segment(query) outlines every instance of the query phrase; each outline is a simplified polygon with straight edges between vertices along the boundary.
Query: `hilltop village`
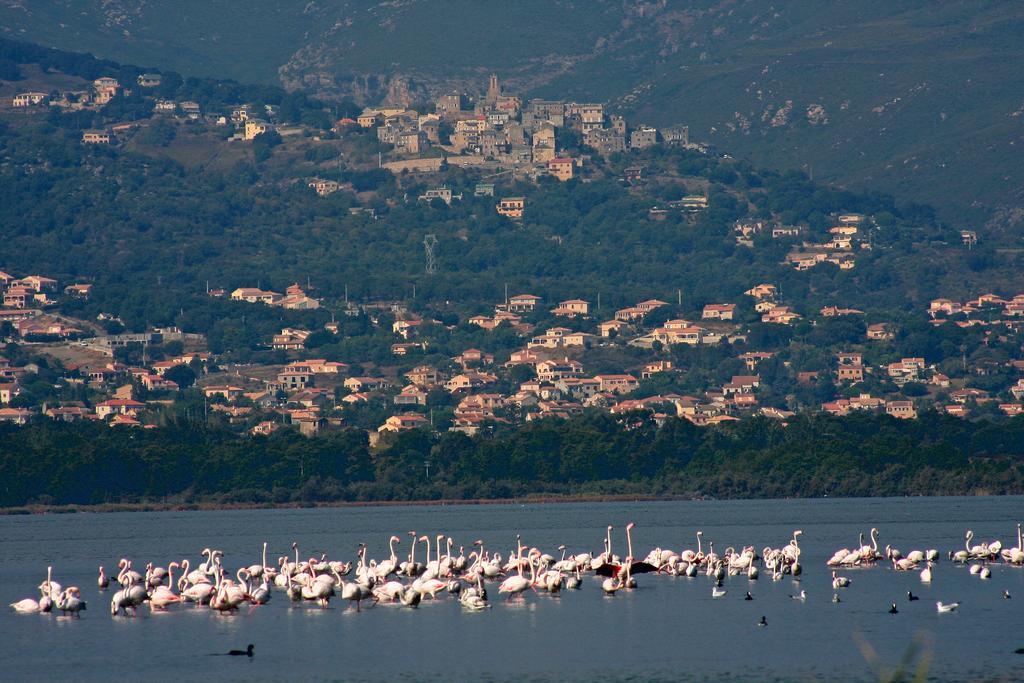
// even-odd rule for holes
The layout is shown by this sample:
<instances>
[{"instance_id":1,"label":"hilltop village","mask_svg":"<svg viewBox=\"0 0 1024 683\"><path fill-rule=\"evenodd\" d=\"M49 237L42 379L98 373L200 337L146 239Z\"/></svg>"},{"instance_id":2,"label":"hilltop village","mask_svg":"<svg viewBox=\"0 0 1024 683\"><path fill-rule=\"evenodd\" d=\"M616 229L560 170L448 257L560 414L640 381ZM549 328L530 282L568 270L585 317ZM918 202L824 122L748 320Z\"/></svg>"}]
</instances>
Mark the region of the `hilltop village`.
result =
<instances>
[{"instance_id":1,"label":"hilltop village","mask_svg":"<svg viewBox=\"0 0 1024 683\"><path fill-rule=\"evenodd\" d=\"M692 294L695 285L656 289L628 305L581 288L565 299L528 287L455 302L405 298L352 298L341 287L318 289L318 272L303 270L301 280L269 280L254 268L246 280L223 278L192 294L213 305L255 318L270 312L289 322L257 339L258 355L210 341L203 328L126 324L117 310L94 311L91 302L105 287L89 272L73 278L28 272L0 263L0 340L0 421L22 424L37 420L93 420L124 428L152 428L184 414L257 436L290 429L309 436L344 428L363 429L375 440L413 429L486 433L541 419L565 419L591 412L609 413L629 425L680 418L704 427L760 415L784 422L800 411L821 411L841 416L863 410L911 420L930 410L967 418L1005 419L1024 412L1024 355L1021 351L1024 294L1008 291L961 302L943 298L897 316L857 308L840 295L813 309L775 280L750 275L742 295L713 300ZM494 75L482 96L453 92L421 107L372 107L340 117L318 103L201 102L177 98L161 73L137 73L130 82L107 74L63 88L15 91L1 113L12 126L31 124L55 111L61 126L79 115L104 124L75 132L79 146L143 155L191 129L217 137L216 155L229 156L244 148L264 162L295 139L316 173L297 177L282 173L260 191L270 194L300 187L308 204L346 197L345 213L373 229L382 210L435 210L477 200L509 232L519 229L532 210L529 187L547 191L609 181L645 203L634 219L639 232L660 225L693 226L718 203L747 201L731 185L739 174L727 168L680 181L656 155L669 150L709 159L714 151L690 140L686 125L660 129L628 123L601 104L519 98L504 91ZM851 273L886 249L892 215L839 210L807 220L788 220L784 203L730 223L728 252L780 254L775 262L790 272ZM971 250L978 246L977 233L965 229L944 249ZM434 274L436 236L424 234L425 275ZM398 183L388 196L375 196L377 181ZM452 169L462 172L455 187L444 180ZM143 298L155 291L141 286L131 292ZM110 120L130 110L132 120Z\"/></svg>"}]
</instances>

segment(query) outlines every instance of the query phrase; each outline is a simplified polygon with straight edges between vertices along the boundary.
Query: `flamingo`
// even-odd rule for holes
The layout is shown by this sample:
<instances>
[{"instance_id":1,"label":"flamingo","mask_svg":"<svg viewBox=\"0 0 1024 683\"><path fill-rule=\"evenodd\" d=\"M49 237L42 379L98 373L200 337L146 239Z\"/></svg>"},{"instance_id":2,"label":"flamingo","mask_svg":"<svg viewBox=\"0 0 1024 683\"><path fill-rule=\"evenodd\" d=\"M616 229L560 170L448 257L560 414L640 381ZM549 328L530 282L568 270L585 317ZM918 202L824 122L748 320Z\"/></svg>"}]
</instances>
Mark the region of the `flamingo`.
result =
<instances>
[{"instance_id":1,"label":"flamingo","mask_svg":"<svg viewBox=\"0 0 1024 683\"><path fill-rule=\"evenodd\" d=\"M536 579L536 568L532 561L529 561L531 576L532 577L528 579L522 576L522 571L520 566L519 574L507 578L499 585L499 594L508 594L508 600L515 596L521 596L524 591L534 586Z\"/></svg>"},{"instance_id":2,"label":"flamingo","mask_svg":"<svg viewBox=\"0 0 1024 683\"><path fill-rule=\"evenodd\" d=\"M845 588L849 586L851 582L849 578L837 576L837 572L833 570L832 575L832 585L834 589Z\"/></svg>"},{"instance_id":3,"label":"flamingo","mask_svg":"<svg viewBox=\"0 0 1024 683\"><path fill-rule=\"evenodd\" d=\"M9 606L19 613L35 613L40 611L39 606L39 602L31 598L26 598L10 604Z\"/></svg>"},{"instance_id":4,"label":"flamingo","mask_svg":"<svg viewBox=\"0 0 1024 683\"><path fill-rule=\"evenodd\" d=\"M97 581L98 587L101 591L106 589L109 585L109 578L105 573L104 566L99 566L99 573Z\"/></svg>"},{"instance_id":5,"label":"flamingo","mask_svg":"<svg viewBox=\"0 0 1024 683\"><path fill-rule=\"evenodd\" d=\"M375 571L377 576L382 579L386 579L390 574L395 573L398 567L397 557L393 546L401 541L400 536L392 535L389 540L390 557L382 562L377 564Z\"/></svg>"},{"instance_id":6,"label":"flamingo","mask_svg":"<svg viewBox=\"0 0 1024 683\"><path fill-rule=\"evenodd\" d=\"M932 581L932 567L933 563L929 561L927 564L925 569L921 571L920 575L920 579L922 583L930 584Z\"/></svg>"},{"instance_id":7,"label":"flamingo","mask_svg":"<svg viewBox=\"0 0 1024 683\"><path fill-rule=\"evenodd\" d=\"M173 568L181 566L177 563L173 562L168 565L168 586L160 585L154 588L150 594L149 599L150 608L154 610L165 610L169 605L181 602L182 598L169 587L174 585L173 576Z\"/></svg>"},{"instance_id":8,"label":"flamingo","mask_svg":"<svg viewBox=\"0 0 1024 683\"><path fill-rule=\"evenodd\" d=\"M61 610L63 614L71 613L73 617L80 617L80 612L86 609L86 602L81 599L80 595L80 591L78 587L72 586L65 589L57 603L57 607Z\"/></svg>"}]
</instances>

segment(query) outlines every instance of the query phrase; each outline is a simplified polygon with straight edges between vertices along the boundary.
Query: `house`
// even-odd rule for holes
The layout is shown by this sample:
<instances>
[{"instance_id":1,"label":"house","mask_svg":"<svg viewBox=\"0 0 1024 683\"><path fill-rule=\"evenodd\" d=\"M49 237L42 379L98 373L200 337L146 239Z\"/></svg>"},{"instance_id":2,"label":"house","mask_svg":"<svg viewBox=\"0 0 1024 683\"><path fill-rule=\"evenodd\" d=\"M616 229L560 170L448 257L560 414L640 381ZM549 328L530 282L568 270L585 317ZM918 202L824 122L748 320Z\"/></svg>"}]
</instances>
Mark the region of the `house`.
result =
<instances>
[{"instance_id":1,"label":"house","mask_svg":"<svg viewBox=\"0 0 1024 683\"><path fill-rule=\"evenodd\" d=\"M575 162L572 158L555 158L547 161L547 169L549 174L554 177L563 182L573 178Z\"/></svg>"},{"instance_id":2,"label":"house","mask_svg":"<svg viewBox=\"0 0 1024 683\"><path fill-rule=\"evenodd\" d=\"M517 365L535 365L541 361L541 356L530 348L519 350L511 353L509 361L505 363L505 367L511 367Z\"/></svg>"},{"instance_id":3,"label":"house","mask_svg":"<svg viewBox=\"0 0 1024 683\"><path fill-rule=\"evenodd\" d=\"M271 291L265 291L258 288L238 288L231 293L230 298L236 301L244 301L250 303L263 303L268 305L272 305L282 298L282 294Z\"/></svg>"},{"instance_id":4,"label":"house","mask_svg":"<svg viewBox=\"0 0 1024 683\"><path fill-rule=\"evenodd\" d=\"M255 118L250 118L245 121L243 139L247 141L252 141L258 136L274 130L273 125L261 119Z\"/></svg>"},{"instance_id":5,"label":"house","mask_svg":"<svg viewBox=\"0 0 1024 683\"><path fill-rule=\"evenodd\" d=\"M844 416L848 414L850 410L850 405L849 400L845 399L837 399L839 400L823 403L821 407L822 411L837 416Z\"/></svg>"},{"instance_id":6,"label":"house","mask_svg":"<svg viewBox=\"0 0 1024 683\"><path fill-rule=\"evenodd\" d=\"M761 321L767 323L789 325L802 316L793 311L787 306L776 306L762 316Z\"/></svg>"},{"instance_id":7,"label":"house","mask_svg":"<svg viewBox=\"0 0 1024 683\"><path fill-rule=\"evenodd\" d=\"M583 347L588 345L593 338L593 335L587 333L575 332L567 328L555 327L557 328L549 328L544 335L535 336L527 344L527 348L546 348L557 349L567 347Z\"/></svg>"},{"instance_id":8,"label":"house","mask_svg":"<svg viewBox=\"0 0 1024 683\"><path fill-rule=\"evenodd\" d=\"M429 420L422 415L411 413L389 416L382 425L376 430L380 433L391 431L392 432L397 432L426 427L429 425Z\"/></svg>"},{"instance_id":9,"label":"house","mask_svg":"<svg viewBox=\"0 0 1024 683\"><path fill-rule=\"evenodd\" d=\"M91 284L72 284L64 288L64 293L66 295L78 298L88 299L93 287Z\"/></svg>"},{"instance_id":10,"label":"house","mask_svg":"<svg viewBox=\"0 0 1024 683\"><path fill-rule=\"evenodd\" d=\"M142 403L129 399L111 399L95 405L94 411L99 418L104 419L112 415L124 415L133 417L146 406Z\"/></svg>"},{"instance_id":11,"label":"house","mask_svg":"<svg viewBox=\"0 0 1024 683\"><path fill-rule=\"evenodd\" d=\"M496 209L499 214L513 219L519 219L523 216L525 204L525 197L509 197L507 198L502 198L496 206Z\"/></svg>"},{"instance_id":12,"label":"house","mask_svg":"<svg viewBox=\"0 0 1024 683\"><path fill-rule=\"evenodd\" d=\"M631 329L631 326L623 320L614 319L612 320L603 322L598 325L598 329L601 337L607 338L615 336L618 336Z\"/></svg>"},{"instance_id":13,"label":"house","mask_svg":"<svg viewBox=\"0 0 1024 683\"><path fill-rule=\"evenodd\" d=\"M324 197L336 192L340 189L340 184L336 181L315 178L307 182L307 186L315 191L319 196Z\"/></svg>"},{"instance_id":14,"label":"house","mask_svg":"<svg viewBox=\"0 0 1024 683\"><path fill-rule=\"evenodd\" d=\"M641 379L649 379L655 374L672 371L674 368L673 361L660 360L654 362L648 363L644 366L641 372Z\"/></svg>"},{"instance_id":15,"label":"house","mask_svg":"<svg viewBox=\"0 0 1024 683\"><path fill-rule=\"evenodd\" d=\"M310 336L311 332L293 328L283 328L280 333L273 336L271 346L273 349L284 350L299 350L304 348L306 339Z\"/></svg>"},{"instance_id":16,"label":"house","mask_svg":"<svg viewBox=\"0 0 1024 683\"><path fill-rule=\"evenodd\" d=\"M25 425L33 416L33 412L27 409L13 408L2 408L0 411L0 422L8 422L19 425Z\"/></svg>"},{"instance_id":17,"label":"house","mask_svg":"<svg viewBox=\"0 0 1024 683\"><path fill-rule=\"evenodd\" d=\"M277 374L277 382L281 388L287 391L292 391L305 389L314 385L314 375L309 372L305 372L283 370Z\"/></svg>"},{"instance_id":18,"label":"house","mask_svg":"<svg viewBox=\"0 0 1024 683\"><path fill-rule=\"evenodd\" d=\"M422 351L426 349L427 342L414 342L396 343L391 345L391 351L393 355L400 356L404 356L418 351Z\"/></svg>"},{"instance_id":19,"label":"house","mask_svg":"<svg viewBox=\"0 0 1024 683\"><path fill-rule=\"evenodd\" d=\"M727 304L709 304L703 307L702 319L733 320L733 317L736 305L731 303Z\"/></svg>"},{"instance_id":20,"label":"house","mask_svg":"<svg viewBox=\"0 0 1024 683\"><path fill-rule=\"evenodd\" d=\"M12 100L12 106L16 108L38 106L45 105L49 99L49 94L41 92L27 92L15 95Z\"/></svg>"},{"instance_id":21,"label":"house","mask_svg":"<svg viewBox=\"0 0 1024 683\"><path fill-rule=\"evenodd\" d=\"M492 354L483 352L478 349L473 348L467 349L457 356L451 359L460 364L465 368L471 366L489 365L494 363L494 355Z\"/></svg>"},{"instance_id":22,"label":"house","mask_svg":"<svg viewBox=\"0 0 1024 683\"><path fill-rule=\"evenodd\" d=\"M137 82L140 87L147 88L160 87L162 80L161 74L147 73L142 73L137 78Z\"/></svg>"},{"instance_id":23,"label":"house","mask_svg":"<svg viewBox=\"0 0 1024 683\"><path fill-rule=\"evenodd\" d=\"M625 151L626 145L625 137L623 134L611 129L595 128L584 133L583 140L585 145L592 148L602 156L607 157L615 153Z\"/></svg>"},{"instance_id":24,"label":"house","mask_svg":"<svg viewBox=\"0 0 1024 683\"><path fill-rule=\"evenodd\" d=\"M407 386L398 394L394 397L393 401L395 405L426 405L427 402L428 392L414 384Z\"/></svg>"},{"instance_id":25,"label":"house","mask_svg":"<svg viewBox=\"0 0 1024 683\"><path fill-rule=\"evenodd\" d=\"M854 365L858 366L863 364L863 355L858 352L839 352L837 355L837 362L841 365Z\"/></svg>"},{"instance_id":26,"label":"house","mask_svg":"<svg viewBox=\"0 0 1024 683\"><path fill-rule=\"evenodd\" d=\"M620 321L624 323L630 321L638 320L643 318L646 312L635 307L627 307L616 311L614 315L615 320Z\"/></svg>"},{"instance_id":27,"label":"house","mask_svg":"<svg viewBox=\"0 0 1024 683\"><path fill-rule=\"evenodd\" d=\"M863 366L859 365L839 365L837 372L837 377L840 382L861 382L864 378L864 371Z\"/></svg>"},{"instance_id":28,"label":"house","mask_svg":"<svg viewBox=\"0 0 1024 683\"><path fill-rule=\"evenodd\" d=\"M443 384L449 392L466 391L476 389L487 385L494 384L497 380L496 376L486 373L470 371L456 375Z\"/></svg>"},{"instance_id":29,"label":"house","mask_svg":"<svg viewBox=\"0 0 1024 683\"><path fill-rule=\"evenodd\" d=\"M72 422L87 419L92 415L91 411L83 406L79 405L72 405L70 406L61 406L47 409L44 414L50 418L58 421L67 422Z\"/></svg>"},{"instance_id":30,"label":"house","mask_svg":"<svg viewBox=\"0 0 1024 683\"><path fill-rule=\"evenodd\" d=\"M215 396L220 396L229 401L233 401L244 395L244 389L240 387L228 385L210 385L203 388L203 393L207 398L211 398Z\"/></svg>"},{"instance_id":31,"label":"house","mask_svg":"<svg viewBox=\"0 0 1024 683\"><path fill-rule=\"evenodd\" d=\"M634 307L645 314L658 308L668 305L668 303L660 300L652 299L651 300L647 300L637 303Z\"/></svg>"},{"instance_id":32,"label":"house","mask_svg":"<svg viewBox=\"0 0 1024 683\"><path fill-rule=\"evenodd\" d=\"M412 320L398 320L393 323L392 328L393 333L398 335L407 340L416 335L423 323L423 320L416 319Z\"/></svg>"},{"instance_id":33,"label":"house","mask_svg":"<svg viewBox=\"0 0 1024 683\"><path fill-rule=\"evenodd\" d=\"M555 315L573 318L578 315L585 316L589 314L589 302L578 299L572 299L560 302L556 308L550 312Z\"/></svg>"},{"instance_id":34,"label":"house","mask_svg":"<svg viewBox=\"0 0 1024 683\"><path fill-rule=\"evenodd\" d=\"M825 307L820 310L820 314L824 317L835 317L853 315L862 315L865 313L857 309L847 308L841 308L834 306Z\"/></svg>"},{"instance_id":35,"label":"house","mask_svg":"<svg viewBox=\"0 0 1024 683\"><path fill-rule=\"evenodd\" d=\"M159 375L152 375L148 374L141 377L141 382L146 389L152 391L179 391L179 385L172 380L166 379Z\"/></svg>"},{"instance_id":36,"label":"house","mask_svg":"<svg viewBox=\"0 0 1024 683\"><path fill-rule=\"evenodd\" d=\"M966 404L971 401L978 402L983 402L988 400L989 396L988 392L982 390L971 388L965 388L953 392L949 395L955 403L962 404Z\"/></svg>"},{"instance_id":37,"label":"house","mask_svg":"<svg viewBox=\"0 0 1024 683\"><path fill-rule=\"evenodd\" d=\"M930 301L928 312L934 318L941 314L949 316L962 312L963 307L960 303L947 299L940 299Z\"/></svg>"},{"instance_id":38,"label":"house","mask_svg":"<svg viewBox=\"0 0 1024 683\"><path fill-rule=\"evenodd\" d=\"M915 419L917 414L911 401L899 400L901 401L889 401L886 405L886 412L887 414L900 419Z\"/></svg>"},{"instance_id":39,"label":"house","mask_svg":"<svg viewBox=\"0 0 1024 683\"><path fill-rule=\"evenodd\" d=\"M92 129L83 131L82 136L82 142L86 144L99 144L110 145L113 141L113 136L111 130Z\"/></svg>"},{"instance_id":40,"label":"house","mask_svg":"<svg viewBox=\"0 0 1024 683\"><path fill-rule=\"evenodd\" d=\"M417 197L417 200L423 202L430 202L435 199L439 199L447 205L450 205L454 196L451 189L446 187L427 189L424 194ZM457 197L461 200L461 195Z\"/></svg>"},{"instance_id":41,"label":"house","mask_svg":"<svg viewBox=\"0 0 1024 683\"><path fill-rule=\"evenodd\" d=\"M93 100L98 105L104 105L110 102L117 94L120 89L120 84L115 78L109 77L101 77L93 80Z\"/></svg>"},{"instance_id":42,"label":"house","mask_svg":"<svg viewBox=\"0 0 1024 683\"><path fill-rule=\"evenodd\" d=\"M875 340L887 340L892 339L894 335L890 327L887 323L875 323L867 326L866 335L868 339Z\"/></svg>"},{"instance_id":43,"label":"house","mask_svg":"<svg viewBox=\"0 0 1024 683\"><path fill-rule=\"evenodd\" d=\"M634 376L627 374L606 374L602 375L597 375L593 378L599 382L599 387L601 392L608 392L616 394L629 393L635 390L639 387L639 382Z\"/></svg>"},{"instance_id":44,"label":"house","mask_svg":"<svg viewBox=\"0 0 1024 683\"><path fill-rule=\"evenodd\" d=\"M768 299L774 299L777 295L777 290L776 285L764 283L755 286L750 289L745 291L744 294L759 300Z\"/></svg>"},{"instance_id":45,"label":"house","mask_svg":"<svg viewBox=\"0 0 1024 683\"><path fill-rule=\"evenodd\" d=\"M548 360L539 362L535 365L538 380L545 382L553 382L568 377L580 377L583 373L583 366L580 362L566 358L560 360Z\"/></svg>"},{"instance_id":46,"label":"house","mask_svg":"<svg viewBox=\"0 0 1024 683\"><path fill-rule=\"evenodd\" d=\"M1017 403L999 403L999 409L1005 414L1010 417L1014 417L1019 415L1024 414L1024 405Z\"/></svg>"},{"instance_id":47,"label":"house","mask_svg":"<svg viewBox=\"0 0 1024 683\"><path fill-rule=\"evenodd\" d=\"M748 352L740 355L738 358L744 362L749 370L754 370L759 363L774 356L774 352Z\"/></svg>"},{"instance_id":48,"label":"house","mask_svg":"<svg viewBox=\"0 0 1024 683\"><path fill-rule=\"evenodd\" d=\"M440 372L436 369L429 366L417 366L405 374L406 378L415 385L423 387L429 387L434 386L440 383L442 378Z\"/></svg>"},{"instance_id":49,"label":"house","mask_svg":"<svg viewBox=\"0 0 1024 683\"><path fill-rule=\"evenodd\" d=\"M541 297L529 294L521 294L509 298L507 304L507 310L510 312L533 312L538 304L542 301Z\"/></svg>"},{"instance_id":50,"label":"house","mask_svg":"<svg viewBox=\"0 0 1024 683\"><path fill-rule=\"evenodd\" d=\"M777 239L793 237L799 237L801 232L801 228L794 226L780 226L772 228L772 238Z\"/></svg>"},{"instance_id":51,"label":"house","mask_svg":"<svg viewBox=\"0 0 1024 683\"><path fill-rule=\"evenodd\" d=\"M262 421L253 427L249 432L254 436L268 436L281 428L281 424L270 421Z\"/></svg>"},{"instance_id":52,"label":"house","mask_svg":"<svg viewBox=\"0 0 1024 683\"><path fill-rule=\"evenodd\" d=\"M363 392L369 390L381 389L385 387L389 386L389 382L384 378L376 377L353 377L345 380L344 383L345 388L353 392Z\"/></svg>"},{"instance_id":53,"label":"house","mask_svg":"<svg viewBox=\"0 0 1024 683\"><path fill-rule=\"evenodd\" d=\"M642 149L657 145L657 137L658 133L656 128L648 126L640 126L631 132L629 146L632 149Z\"/></svg>"},{"instance_id":54,"label":"house","mask_svg":"<svg viewBox=\"0 0 1024 683\"><path fill-rule=\"evenodd\" d=\"M8 404L16 397L21 394L20 386L15 382L8 382L6 383L0 383L0 404L4 405Z\"/></svg>"}]
</instances>

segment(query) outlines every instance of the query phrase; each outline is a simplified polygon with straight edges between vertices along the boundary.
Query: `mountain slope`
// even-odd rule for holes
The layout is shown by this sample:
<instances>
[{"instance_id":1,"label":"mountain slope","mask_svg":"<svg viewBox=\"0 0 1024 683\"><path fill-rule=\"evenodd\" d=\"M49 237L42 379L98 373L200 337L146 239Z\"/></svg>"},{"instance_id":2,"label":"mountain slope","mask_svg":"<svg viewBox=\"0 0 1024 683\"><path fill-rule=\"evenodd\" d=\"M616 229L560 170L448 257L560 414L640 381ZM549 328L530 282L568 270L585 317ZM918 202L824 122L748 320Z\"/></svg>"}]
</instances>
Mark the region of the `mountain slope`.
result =
<instances>
[{"instance_id":1,"label":"mountain slope","mask_svg":"<svg viewBox=\"0 0 1024 683\"><path fill-rule=\"evenodd\" d=\"M528 95L606 101L636 123L689 123L693 137L766 166L810 169L818 177L856 188L878 187L936 205L945 217L981 223L1002 207L1004 215L1024 205L1024 177L1018 151L1024 143L1024 46L1018 38L1024 25L1024 5L971 0L942 3L870 0L861 3L734 0L628 2L523 0L502 6L465 0L397 0L252 0L243 12L229 2L110 0L69 0L38 7L15 0L1 0L0 21L9 35L70 49L89 49L104 57L250 81L273 81L367 103L387 97L414 101L454 88L479 92L489 71L497 71L509 89Z\"/></svg>"}]
</instances>

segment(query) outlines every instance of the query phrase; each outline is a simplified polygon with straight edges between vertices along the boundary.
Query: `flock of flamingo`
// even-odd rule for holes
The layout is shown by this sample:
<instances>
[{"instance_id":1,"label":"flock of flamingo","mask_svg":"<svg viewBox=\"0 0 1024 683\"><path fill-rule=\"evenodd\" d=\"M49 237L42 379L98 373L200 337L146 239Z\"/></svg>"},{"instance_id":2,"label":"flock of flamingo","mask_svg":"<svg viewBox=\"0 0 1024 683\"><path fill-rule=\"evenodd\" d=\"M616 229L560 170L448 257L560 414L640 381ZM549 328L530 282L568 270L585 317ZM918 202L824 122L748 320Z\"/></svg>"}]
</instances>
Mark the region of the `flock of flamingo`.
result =
<instances>
[{"instance_id":1,"label":"flock of flamingo","mask_svg":"<svg viewBox=\"0 0 1024 683\"><path fill-rule=\"evenodd\" d=\"M360 544L355 562L330 561L326 555L301 561L298 546L292 543L293 557L279 556L275 566L267 564L267 543L263 543L262 561L238 568L233 575L225 568L223 551L207 548L202 551L203 560L194 567L187 558L160 568L149 562L140 573L127 558L119 560L117 576L109 577L101 565L97 582L101 592L111 589L110 614L132 616L146 602L151 610L165 611L183 602L222 613L232 613L244 604L265 605L279 588L292 603L327 607L335 597L360 610L364 601L415 607L423 600L453 596L467 610L477 611L489 608L487 583L499 582L498 594L522 601L528 591L553 595L582 588L584 576L592 574L600 578L600 589L606 596L637 587L636 574L650 574L689 577L703 575L713 580L712 598L725 597L724 579L737 576L753 583L762 573L777 581L789 576L798 582L803 572L799 530L780 548L728 547L719 556L712 541L704 543L702 531L696 531L696 547L677 551L655 547L640 561L633 555L632 523L625 526L627 554L621 557L612 552L612 526L607 527L602 553L567 554L566 546L558 546L559 558L524 544L517 534L515 547L504 557L500 552L489 552L479 539L468 553L444 533L432 537L410 532L408 556L400 559L395 549L403 540L398 536L389 537L389 555L381 560L367 559L367 546ZM921 582L931 584L940 553L936 549L901 551L887 545L883 553L878 546L878 530L872 528L867 543L861 533L857 547L838 549L826 563L832 570L833 602L841 602L839 590L850 587L852 580L838 571L889 564L897 572L919 571ZM947 552L948 561L970 565L970 574L989 579L993 562L1024 566L1024 545L1018 523L1016 547L1004 548L1000 541L972 545L973 531L967 531L964 549ZM87 607L77 586L61 587L48 566L46 579L38 587L40 599L26 598L10 605L18 613L52 613L76 617ZM936 603L938 612L953 612L960 603ZM789 597L802 601L808 599L805 589ZM888 612L899 613L895 602ZM423 554L417 560L417 550L422 544ZM754 599L749 589L743 599ZM908 590L908 600L919 599Z\"/></svg>"}]
</instances>

